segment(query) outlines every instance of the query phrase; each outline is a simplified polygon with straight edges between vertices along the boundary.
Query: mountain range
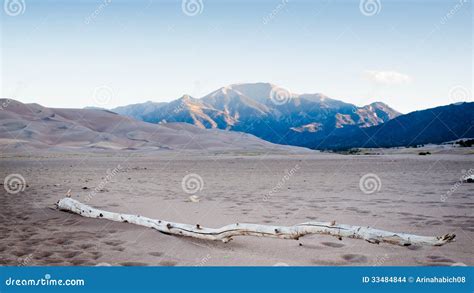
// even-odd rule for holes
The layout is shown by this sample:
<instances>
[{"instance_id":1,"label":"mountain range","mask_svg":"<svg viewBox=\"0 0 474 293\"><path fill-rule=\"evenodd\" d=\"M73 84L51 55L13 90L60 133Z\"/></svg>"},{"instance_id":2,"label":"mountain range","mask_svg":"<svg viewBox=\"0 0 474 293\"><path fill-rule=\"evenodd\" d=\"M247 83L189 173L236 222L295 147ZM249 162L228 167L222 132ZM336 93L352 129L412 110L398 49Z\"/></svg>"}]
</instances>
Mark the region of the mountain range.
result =
<instances>
[{"instance_id":1,"label":"mountain range","mask_svg":"<svg viewBox=\"0 0 474 293\"><path fill-rule=\"evenodd\" d=\"M323 140L318 142L320 149L346 149L358 147L389 147L414 146L431 143L438 144L464 138L474 138L474 103L470 103L458 103L409 113L405 115L402 115L380 125L366 128L361 128L353 127L334 132ZM309 140L306 145L313 145L314 141Z\"/></svg>"},{"instance_id":2,"label":"mountain range","mask_svg":"<svg viewBox=\"0 0 474 293\"><path fill-rule=\"evenodd\" d=\"M300 145L299 140L303 132L307 136L326 137L335 130L353 126L360 128L366 128L386 122L401 114L380 101L361 107L330 98L322 94L294 94L285 89L269 83L252 83L250 84L235 84L221 88L201 98L197 99L187 95L168 103L159 103L149 102L119 107L111 111L150 123L185 122L204 128L231 130L249 133L268 141L281 144Z\"/></svg>"},{"instance_id":3,"label":"mountain range","mask_svg":"<svg viewBox=\"0 0 474 293\"><path fill-rule=\"evenodd\" d=\"M459 103L413 112L403 115L380 101L362 107L330 98L322 94L294 94L280 87L267 83L229 85L219 89L201 98L197 99L186 95L169 103L148 102L120 107L111 110L90 108L82 109L69 109L49 108L36 104L25 104L11 99L0 99L0 144L3 150L24 149L28 147L48 149L65 149L168 150L275 150L300 152L305 150L294 146L323 150L340 150L365 147L393 147L445 142L474 137L474 103Z\"/></svg>"},{"instance_id":4,"label":"mountain range","mask_svg":"<svg viewBox=\"0 0 474 293\"><path fill-rule=\"evenodd\" d=\"M375 102L360 108L352 104L330 98L322 94L294 94L278 86L268 83L251 83L249 84L236 84L220 88L201 98L194 98L187 95L168 103L159 103L149 102L119 107L111 110L117 113L152 123L186 122L201 128L228 130L246 132L271 142L325 150L330 149L336 150L358 147L381 147L410 146L419 144L436 143L467 137L474 137L474 103L455 104L413 112L403 115L382 102Z\"/></svg>"}]
</instances>

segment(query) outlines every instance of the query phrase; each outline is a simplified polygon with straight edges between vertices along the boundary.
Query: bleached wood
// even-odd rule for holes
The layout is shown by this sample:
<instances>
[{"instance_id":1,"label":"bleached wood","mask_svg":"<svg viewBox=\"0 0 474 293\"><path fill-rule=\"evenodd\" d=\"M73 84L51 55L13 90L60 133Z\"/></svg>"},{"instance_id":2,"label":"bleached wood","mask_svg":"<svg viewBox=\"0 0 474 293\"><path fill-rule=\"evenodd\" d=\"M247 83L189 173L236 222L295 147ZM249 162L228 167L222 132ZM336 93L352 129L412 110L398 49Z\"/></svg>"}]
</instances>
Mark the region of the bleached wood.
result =
<instances>
[{"instance_id":1,"label":"bleached wood","mask_svg":"<svg viewBox=\"0 0 474 293\"><path fill-rule=\"evenodd\" d=\"M303 236L310 234L320 234L336 236L340 239L343 237L366 240L371 243L387 243L404 246L415 245L441 246L454 240L455 234L448 234L439 237L421 236L403 233L392 232L375 229L368 227L364 227L340 224L334 222L311 222L303 223L292 226L275 226L243 223L239 223L227 225L220 228L207 228L203 227L198 224L194 225L170 222L162 220L151 219L137 215L133 215L110 212L94 208L80 202L74 199L68 197L60 200L57 204L59 210L75 213L85 217L105 219L120 222L129 223L152 228L164 233L186 236L202 239L211 240L219 240L224 242L228 242L235 236L242 236L246 235L264 237L271 237L287 239L298 239Z\"/></svg>"}]
</instances>

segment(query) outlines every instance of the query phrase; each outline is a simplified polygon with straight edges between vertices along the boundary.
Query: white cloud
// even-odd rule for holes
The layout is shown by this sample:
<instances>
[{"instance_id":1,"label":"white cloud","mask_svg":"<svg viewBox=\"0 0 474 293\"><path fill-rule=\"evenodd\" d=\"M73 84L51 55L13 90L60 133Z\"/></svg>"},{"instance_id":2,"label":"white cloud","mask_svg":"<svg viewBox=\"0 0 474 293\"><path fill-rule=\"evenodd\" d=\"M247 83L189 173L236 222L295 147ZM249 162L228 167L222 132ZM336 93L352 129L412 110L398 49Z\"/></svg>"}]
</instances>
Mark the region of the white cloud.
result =
<instances>
[{"instance_id":1,"label":"white cloud","mask_svg":"<svg viewBox=\"0 0 474 293\"><path fill-rule=\"evenodd\" d=\"M370 80L376 83L386 85L394 85L407 84L411 82L412 78L408 75L404 74L394 71L379 71L369 70L364 72L365 77Z\"/></svg>"}]
</instances>

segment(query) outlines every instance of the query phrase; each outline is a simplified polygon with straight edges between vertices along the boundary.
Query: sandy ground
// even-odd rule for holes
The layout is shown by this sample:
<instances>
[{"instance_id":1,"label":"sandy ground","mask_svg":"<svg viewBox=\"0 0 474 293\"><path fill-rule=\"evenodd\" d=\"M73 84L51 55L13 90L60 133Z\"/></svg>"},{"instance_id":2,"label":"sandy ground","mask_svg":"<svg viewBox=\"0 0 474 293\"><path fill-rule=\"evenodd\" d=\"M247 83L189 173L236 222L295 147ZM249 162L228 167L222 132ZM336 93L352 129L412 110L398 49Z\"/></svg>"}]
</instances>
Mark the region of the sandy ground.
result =
<instances>
[{"instance_id":1,"label":"sandy ground","mask_svg":"<svg viewBox=\"0 0 474 293\"><path fill-rule=\"evenodd\" d=\"M279 265L342 266L347 265L451 265L457 263L474 265L474 184L457 184L463 171L474 167L474 156L441 154L426 156L403 154L376 156L321 154L302 155L222 154L217 156L188 153L159 152L148 154L130 152L115 154L34 154L18 156L3 156L0 160L0 173L2 181L8 174L19 173L26 179L27 189L17 194L8 194L2 186L0 193L0 265L95 265L99 264L171 266L250 265L266 266ZM236 222L289 225L309 221L336 221L340 223L371 226L382 229L426 235L441 235L449 232L457 234L457 241L442 247L400 247L386 244L376 245L359 240L345 239L341 241L333 237L317 235L303 237L299 241L250 237L237 237L227 244L166 235L146 228L103 220L83 218L77 215L54 210L52 205L70 189L73 197L97 207L112 211L136 214L183 223L198 223L204 226L217 227ZM192 173L199 174L203 181L202 190L196 194L202 200L197 203L190 201L181 184L184 176ZM367 173L375 173L381 180L380 190L372 194L364 194L359 187L360 178ZM285 176L291 170L294 175Z\"/></svg>"}]
</instances>

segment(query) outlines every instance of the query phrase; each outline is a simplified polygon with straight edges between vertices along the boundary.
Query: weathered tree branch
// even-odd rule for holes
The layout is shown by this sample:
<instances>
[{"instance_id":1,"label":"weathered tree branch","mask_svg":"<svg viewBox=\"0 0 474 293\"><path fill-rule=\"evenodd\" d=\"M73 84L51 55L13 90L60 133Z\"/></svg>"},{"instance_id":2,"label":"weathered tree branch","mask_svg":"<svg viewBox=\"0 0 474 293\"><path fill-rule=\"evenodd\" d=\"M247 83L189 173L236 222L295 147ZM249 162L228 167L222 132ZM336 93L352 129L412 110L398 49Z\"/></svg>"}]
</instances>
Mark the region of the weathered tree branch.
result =
<instances>
[{"instance_id":1,"label":"weathered tree branch","mask_svg":"<svg viewBox=\"0 0 474 293\"><path fill-rule=\"evenodd\" d=\"M418 245L441 246L454 240L455 234L448 234L438 237L419 236L410 234L391 232L365 227L337 224L334 222L313 222L303 223L292 226L274 226L253 224L239 223L229 225L219 228L208 228L202 227L198 224L194 225L184 224L152 219L136 215L123 214L105 211L94 208L68 197L60 200L57 204L59 210L72 212L85 217L106 219L119 222L129 223L152 228L164 233L186 236L209 240L220 240L224 242L228 242L235 236L242 236L246 235L253 236L282 238L285 239L298 239L303 236L310 234L320 234L336 236L340 239L343 237L362 239L372 243L378 244L383 242L403 246Z\"/></svg>"}]
</instances>

